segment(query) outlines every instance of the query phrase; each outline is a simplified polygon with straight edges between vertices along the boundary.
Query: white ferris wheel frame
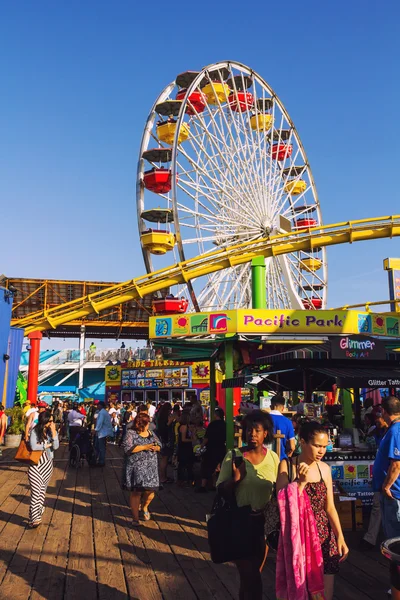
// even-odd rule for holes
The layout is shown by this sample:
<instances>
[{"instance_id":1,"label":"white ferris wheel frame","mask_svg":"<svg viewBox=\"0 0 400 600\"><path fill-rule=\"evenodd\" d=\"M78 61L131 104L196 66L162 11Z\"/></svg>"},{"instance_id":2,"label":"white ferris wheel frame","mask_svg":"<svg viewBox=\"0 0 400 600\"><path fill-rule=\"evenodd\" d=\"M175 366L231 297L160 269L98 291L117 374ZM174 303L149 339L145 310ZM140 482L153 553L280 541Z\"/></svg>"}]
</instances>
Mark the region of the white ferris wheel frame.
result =
<instances>
[{"instance_id":1,"label":"white ferris wheel frame","mask_svg":"<svg viewBox=\"0 0 400 600\"><path fill-rule=\"evenodd\" d=\"M237 69L242 76L249 76L271 96L275 115L275 103L291 128L288 140L289 145L293 135L297 145L297 153L303 161L304 168L308 175L309 185L315 201L315 207L318 217L318 225L323 225L321 210L317 191L309 162L298 132L286 109L275 92L263 78L247 66L234 61L225 61L209 65L202 69L187 88L176 121L176 128L174 140L172 147L171 170L171 189L169 201L173 212L173 222L179 258L182 262L186 260L180 222L178 194L178 154L182 149L178 141L186 113L189 96L198 88L200 83L208 73L226 68ZM157 105L170 98L170 94L176 87L177 82L173 81L165 87L154 103L147 119L141 142L137 171L136 194L139 235L147 228L141 215L145 209L143 177L145 166L144 151L149 148L149 141L155 137L152 133L155 121L159 117L156 111ZM297 291L290 268L294 263L289 264L291 255L276 257L287 287L287 292L293 309L306 309ZM327 279L328 275L326 249L322 247L322 277L317 276L323 286L320 296L322 300L322 309L326 308L327 292ZM148 250L142 244L142 251L146 269L149 274L154 271L152 258ZM195 311L201 311L192 282L187 282L186 286ZM269 259L266 264L268 277L268 267L273 259ZM278 201L282 199L283 184ZM182 187L182 193L188 193ZM278 143L282 140L279 136Z\"/></svg>"}]
</instances>

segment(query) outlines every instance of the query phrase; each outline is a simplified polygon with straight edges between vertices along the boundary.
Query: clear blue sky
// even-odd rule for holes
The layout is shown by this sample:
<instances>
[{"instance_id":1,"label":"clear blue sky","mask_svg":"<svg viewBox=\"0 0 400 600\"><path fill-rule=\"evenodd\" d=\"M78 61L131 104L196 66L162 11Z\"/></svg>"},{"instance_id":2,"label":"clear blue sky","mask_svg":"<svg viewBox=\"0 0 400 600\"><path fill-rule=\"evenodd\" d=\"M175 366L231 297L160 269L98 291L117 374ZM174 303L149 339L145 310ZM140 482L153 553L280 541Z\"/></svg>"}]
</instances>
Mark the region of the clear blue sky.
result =
<instances>
[{"instance_id":1,"label":"clear blue sky","mask_svg":"<svg viewBox=\"0 0 400 600\"><path fill-rule=\"evenodd\" d=\"M0 192L2 211L2 272L10 276L100 280L124 280L144 273L138 241L135 201L135 174L138 148L146 116L158 92L180 72L229 58L249 65L269 82L286 106L303 140L314 174L325 223L400 213L398 182L400 125L399 40L400 5L397 0L303 1L275 3L217 2L150 2L87 0L83 1L24 1L0 3ZM329 306L387 298L387 281L381 265L385 256L400 256L400 240L394 239L329 249Z\"/></svg>"}]
</instances>

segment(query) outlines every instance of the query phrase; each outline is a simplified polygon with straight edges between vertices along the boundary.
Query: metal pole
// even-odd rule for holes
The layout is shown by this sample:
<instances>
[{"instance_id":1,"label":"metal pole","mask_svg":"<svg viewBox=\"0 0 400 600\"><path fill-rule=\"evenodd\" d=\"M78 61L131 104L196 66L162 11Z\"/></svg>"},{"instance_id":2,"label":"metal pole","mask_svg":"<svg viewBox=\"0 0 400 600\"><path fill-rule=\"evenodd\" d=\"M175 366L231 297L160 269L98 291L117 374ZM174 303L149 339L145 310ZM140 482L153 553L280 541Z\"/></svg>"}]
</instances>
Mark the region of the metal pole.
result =
<instances>
[{"instance_id":1,"label":"metal pole","mask_svg":"<svg viewBox=\"0 0 400 600\"><path fill-rule=\"evenodd\" d=\"M233 404L233 388L228 388L225 390L226 408L226 437L227 449L234 449L234 427ZM224 343L225 357L225 375L226 379L233 378L233 342L229 341Z\"/></svg>"},{"instance_id":2,"label":"metal pole","mask_svg":"<svg viewBox=\"0 0 400 600\"><path fill-rule=\"evenodd\" d=\"M354 407L355 423L355 427L357 428L361 428L362 426L361 413L360 388L354 388L353 392L354 396Z\"/></svg>"},{"instance_id":3,"label":"metal pole","mask_svg":"<svg viewBox=\"0 0 400 600\"><path fill-rule=\"evenodd\" d=\"M28 374L27 399L32 402L37 403L38 386L40 351L40 344L42 337L42 333L38 331L29 333L28 338L30 342L29 367Z\"/></svg>"},{"instance_id":4,"label":"metal pole","mask_svg":"<svg viewBox=\"0 0 400 600\"><path fill-rule=\"evenodd\" d=\"M210 421L213 421L215 417L215 413L216 391L216 370L215 359L210 359L209 387L210 401Z\"/></svg>"},{"instance_id":5,"label":"metal pole","mask_svg":"<svg viewBox=\"0 0 400 600\"><path fill-rule=\"evenodd\" d=\"M266 273L265 258L261 256L252 259L251 265L252 277L252 309L266 309Z\"/></svg>"},{"instance_id":6,"label":"metal pole","mask_svg":"<svg viewBox=\"0 0 400 600\"><path fill-rule=\"evenodd\" d=\"M84 387L84 373L85 351L85 327L83 324L80 329L80 334L79 357L79 379L78 388L81 389Z\"/></svg>"}]
</instances>

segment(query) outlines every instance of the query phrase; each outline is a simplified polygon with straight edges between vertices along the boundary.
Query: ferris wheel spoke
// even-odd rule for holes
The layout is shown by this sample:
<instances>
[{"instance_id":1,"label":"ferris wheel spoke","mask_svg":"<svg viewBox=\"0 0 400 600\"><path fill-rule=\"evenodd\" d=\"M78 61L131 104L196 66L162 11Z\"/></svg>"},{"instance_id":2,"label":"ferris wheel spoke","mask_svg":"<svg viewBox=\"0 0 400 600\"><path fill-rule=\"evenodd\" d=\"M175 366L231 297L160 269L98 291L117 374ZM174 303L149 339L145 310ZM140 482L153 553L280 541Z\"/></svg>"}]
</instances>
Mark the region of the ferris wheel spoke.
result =
<instances>
[{"instance_id":1,"label":"ferris wheel spoke","mask_svg":"<svg viewBox=\"0 0 400 600\"><path fill-rule=\"evenodd\" d=\"M225 181L232 187L232 182L228 178L223 169L223 168L227 169L227 173L232 177L235 182L235 187L239 187L242 192L242 194L250 200L248 189L254 185L250 182L248 182L244 175L245 174L243 170L235 173L233 166L236 166L235 155L226 144L223 148L217 147L219 153L218 157L223 160L224 164L222 168L219 164L217 167L218 173L223 175ZM212 136L211 140L215 143L215 136ZM229 157L224 155L229 153Z\"/></svg>"},{"instance_id":2,"label":"ferris wheel spoke","mask_svg":"<svg viewBox=\"0 0 400 600\"><path fill-rule=\"evenodd\" d=\"M293 261L289 256L287 259L292 268L297 272L299 277L300 281L305 281L311 285L315 284L318 285L325 285L325 281L315 272L310 273L306 270L306 266L300 257L298 262ZM301 265L303 265L303 270L301 269ZM317 281L311 281L315 279ZM307 277L306 273L309 275Z\"/></svg>"},{"instance_id":3,"label":"ferris wheel spoke","mask_svg":"<svg viewBox=\"0 0 400 600\"><path fill-rule=\"evenodd\" d=\"M225 277L225 286L223 290L223 296L225 299L227 307L236 306L235 297L237 292L241 287L244 294L248 295L248 290L245 285L246 275L246 270L249 268L248 265L242 265L235 268L230 275Z\"/></svg>"},{"instance_id":4,"label":"ferris wheel spoke","mask_svg":"<svg viewBox=\"0 0 400 600\"><path fill-rule=\"evenodd\" d=\"M222 202L220 198L217 198L214 194L213 201L215 208L229 210L227 211L234 214L238 217L243 217L243 206L242 202L239 202L239 199L234 197L228 193L224 189L224 194L233 202L230 204L225 203L227 202ZM214 186L218 186L218 181L211 177L209 173L203 166L197 163L198 170L200 174L208 178L212 182ZM199 188L192 182L185 181L184 177L185 173L180 173L180 179L178 185L182 188L184 182L189 186L191 182L193 189L197 190ZM183 154L187 160L192 160L189 156L183 152ZM234 205L236 208L233 207L232 204Z\"/></svg>"},{"instance_id":5,"label":"ferris wheel spoke","mask_svg":"<svg viewBox=\"0 0 400 600\"><path fill-rule=\"evenodd\" d=\"M209 162L213 164L214 167L213 172L220 177L227 183L232 187L231 183L227 177L223 168L217 163L213 159L210 155L206 153L204 146L199 146L200 153L198 152L193 143L192 145L196 153L197 162L193 157L183 150L182 154L188 162L196 166L199 166L199 157L203 156L200 152L204 153L207 157L207 163ZM205 163L204 159L200 159L201 167L203 173L206 173L209 178L211 178L209 168L207 171L207 166ZM225 167L231 175L233 173L228 161L225 161ZM213 182L218 182L221 180L213 178ZM237 179L237 184L240 188L240 183ZM243 195L245 193L244 187L242 188Z\"/></svg>"},{"instance_id":6,"label":"ferris wheel spoke","mask_svg":"<svg viewBox=\"0 0 400 600\"><path fill-rule=\"evenodd\" d=\"M215 277L207 276L207 282L203 289L199 295L199 301L200 305L204 305L210 308L216 309L219 305L223 303L223 300L219 292L220 284L223 278L224 274L221 270L217 273L213 275Z\"/></svg>"},{"instance_id":7,"label":"ferris wheel spoke","mask_svg":"<svg viewBox=\"0 0 400 600\"><path fill-rule=\"evenodd\" d=\"M283 275L290 300L293 308L303 309L303 304L296 290L291 277L290 270L285 254L278 258L279 265Z\"/></svg>"},{"instance_id":8,"label":"ferris wheel spoke","mask_svg":"<svg viewBox=\"0 0 400 600\"><path fill-rule=\"evenodd\" d=\"M211 128L204 126L203 131L213 145L216 151L215 156L219 159L223 160L225 166L236 181L236 185L240 186L245 193L245 188L242 187L243 184L233 171L231 166L231 162L224 156L229 148L226 141L224 143L221 139L223 135L216 125L214 117L211 111L209 111L211 119L210 122L212 125L214 130L214 134L211 134L209 130ZM204 122L204 118L203 115L198 115L198 121L193 121L193 126L196 127L203 126ZM230 149L229 152L231 161L232 159L232 154Z\"/></svg>"},{"instance_id":9,"label":"ferris wheel spoke","mask_svg":"<svg viewBox=\"0 0 400 600\"><path fill-rule=\"evenodd\" d=\"M248 305L252 301L251 282L252 273L251 275L251 269L249 265L247 265L247 273L244 274L245 279L243 284L241 287L238 303L239 306ZM248 299L250 294L250 300Z\"/></svg>"},{"instance_id":10,"label":"ferris wheel spoke","mask_svg":"<svg viewBox=\"0 0 400 600\"><path fill-rule=\"evenodd\" d=\"M179 203L178 207L181 212L190 214L194 217L200 217L209 222L213 222L217 221L221 224L227 223L236 225L240 222L247 225L251 228L254 224L247 215L239 210L233 210L230 206L225 204L221 206L216 207L216 213L212 214L211 210L200 200L201 196L197 196L189 191L182 183L179 187L190 197L193 199L194 203L208 213L207 215L199 210L185 207L183 204ZM210 197L208 195L204 197L210 201Z\"/></svg>"},{"instance_id":11,"label":"ferris wheel spoke","mask_svg":"<svg viewBox=\"0 0 400 600\"><path fill-rule=\"evenodd\" d=\"M246 141L246 151L248 155L248 162L252 167L252 174L257 185L259 197L263 196L262 192L263 192L259 175L256 169L256 162L254 159L254 152L257 146L255 143L255 139L251 134L249 118L249 112L251 107L249 105L247 96L245 96L245 102L246 110L244 111L239 110L239 130L241 130ZM238 92L235 79L233 77L234 91L236 97ZM252 78L253 94L253 98L256 97L255 90L254 78ZM243 89L246 89L243 74L242 72L241 76ZM247 122L245 122L245 117L246 115Z\"/></svg>"},{"instance_id":12,"label":"ferris wheel spoke","mask_svg":"<svg viewBox=\"0 0 400 600\"><path fill-rule=\"evenodd\" d=\"M274 288L276 297L275 300L276 304L286 306L288 297L287 290L284 285L282 272L278 261L274 259L273 263L273 267L272 271L274 280Z\"/></svg>"},{"instance_id":13,"label":"ferris wheel spoke","mask_svg":"<svg viewBox=\"0 0 400 600\"><path fill-rule=\"evenodd\" d=\"M218 100L218 114L220 122L221 129L217 126L212 110L208 105L208 112L215 131L219 131L219 132L225 128L230 131L229 123L226 116L225 112L222 108L220 101ZM245 183L251 190L254 186L251 175L243 168L240 172ZM240 147L237 143L233 135L231 133L231 139L232 145L236 154L240 157L240 153L239 151ZM234 125L238 139L240 140L240 136L235 119L232 118L232 124ZM199 121L203 123L203 115L199 114ZM225 99L228 106L228 98L225 90ZM227 148L229 147L226 141L224 147ZM232 159L234 157L231 152Z\"/></svg>"}]
</instances>

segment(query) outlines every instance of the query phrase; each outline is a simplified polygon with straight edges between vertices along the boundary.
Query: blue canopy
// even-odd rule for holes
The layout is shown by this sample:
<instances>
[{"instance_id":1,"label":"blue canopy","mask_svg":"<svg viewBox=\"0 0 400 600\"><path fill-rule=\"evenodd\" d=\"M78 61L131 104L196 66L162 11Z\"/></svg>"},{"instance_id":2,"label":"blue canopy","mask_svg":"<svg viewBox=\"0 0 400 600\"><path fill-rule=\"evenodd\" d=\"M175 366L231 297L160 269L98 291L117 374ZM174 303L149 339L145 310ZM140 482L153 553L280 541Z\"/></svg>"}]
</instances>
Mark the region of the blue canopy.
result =
<instances>
[{"instance_id":1,"label":"blue canopy","mask_svg":"<svg viewBox=\"0 0 400 600\"><path fill-rule=\"evenodd\" d=\"M105 400L105 382L103 381L98 383L97 383L77 391L80 399L83 400L90 398L96 400Z\"/></svg>"}]
</instances>

